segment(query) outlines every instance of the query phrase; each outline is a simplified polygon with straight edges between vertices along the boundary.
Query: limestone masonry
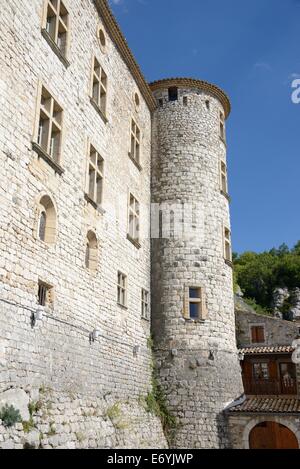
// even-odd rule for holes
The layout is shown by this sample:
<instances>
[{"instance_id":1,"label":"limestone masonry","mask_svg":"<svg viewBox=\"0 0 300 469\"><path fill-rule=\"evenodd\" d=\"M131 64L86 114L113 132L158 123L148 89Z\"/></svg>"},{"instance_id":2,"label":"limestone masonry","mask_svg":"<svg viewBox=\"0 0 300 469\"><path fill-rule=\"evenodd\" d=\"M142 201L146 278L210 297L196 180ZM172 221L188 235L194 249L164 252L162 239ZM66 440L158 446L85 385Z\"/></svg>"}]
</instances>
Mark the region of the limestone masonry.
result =
<instances>
[{"instance_id":1,"label":"limestone masonry","mask_svg":"<svg viewBox=\"0 0 300 469\"><path fill-rule=\"evenodd\" d=\"M1 5L0 22L0 202L0 411L8 404L19 410L21 419L10 427L0 420L0 448L226 448L231 446L225 408L244 393L235 337L225 123L231 107L227 96L216 86L195 79L167 79L147 85L105 0L7 0ZM168 426L151 405L159 385L165 397L160 404L167 413Z\"/></svg>"}]
</instances>

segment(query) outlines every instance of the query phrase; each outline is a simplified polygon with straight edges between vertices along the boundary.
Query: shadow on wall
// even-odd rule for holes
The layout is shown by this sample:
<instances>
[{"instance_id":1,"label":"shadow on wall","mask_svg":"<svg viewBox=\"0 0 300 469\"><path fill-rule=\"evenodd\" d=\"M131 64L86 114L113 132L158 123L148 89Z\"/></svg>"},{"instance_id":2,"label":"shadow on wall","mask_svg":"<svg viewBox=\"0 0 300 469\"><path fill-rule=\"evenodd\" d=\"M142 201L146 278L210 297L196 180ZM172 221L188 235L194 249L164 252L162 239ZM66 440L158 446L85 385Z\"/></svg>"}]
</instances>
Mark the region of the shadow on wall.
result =
<instances>
[{"instance_id":1,"label":"shadow on wall","mask_svg":"<svg viewBox=\"0 0 300 469\"><path fill-rule=\"evenodd\" d=\"M219 448L222 449L226 449L230 448L230 438L228 419L225 413L219 413L216 420L217 422L217 435L219 443Z\"/></svg>"}]
</instances>

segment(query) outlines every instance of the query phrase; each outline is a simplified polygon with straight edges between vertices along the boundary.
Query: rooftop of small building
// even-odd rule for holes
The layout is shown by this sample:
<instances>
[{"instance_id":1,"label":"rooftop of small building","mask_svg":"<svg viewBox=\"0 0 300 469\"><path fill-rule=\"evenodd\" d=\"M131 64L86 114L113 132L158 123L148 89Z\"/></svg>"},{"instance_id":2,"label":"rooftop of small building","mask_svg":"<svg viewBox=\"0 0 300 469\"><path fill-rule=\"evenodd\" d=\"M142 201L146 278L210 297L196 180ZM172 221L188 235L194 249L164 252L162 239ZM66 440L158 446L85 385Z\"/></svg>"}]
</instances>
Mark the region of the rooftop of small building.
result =
<instances>
[{"instance_id":1,"label":"rooftop of small building","mask_svg":"<svg viewBox=\"0 0 300 469\"><path fill-rule=\"evenodd\" d=\"M240 353L238 354L249 355L272 354L289 354L294 352L295 351L295 347L288 345L277 345L273 346L262 346L248 347L240 348L238 352Z\"/></svg>"},{"instance_id":2,"label":"rooftop of small building","mask_svg":"<svg viewBox=\"0 0 300 469\"><path fill-rule=\"evenodd\" d=\"M242 404L239 400L235 406L233 402L233 404L228 410L229 413L241 413L272 414L284 414L288 413L292 414L296 414L300 413L300 399L296 397L270 396L256 396L254 397L247 397Z\"/></svg>"}]
</instances>

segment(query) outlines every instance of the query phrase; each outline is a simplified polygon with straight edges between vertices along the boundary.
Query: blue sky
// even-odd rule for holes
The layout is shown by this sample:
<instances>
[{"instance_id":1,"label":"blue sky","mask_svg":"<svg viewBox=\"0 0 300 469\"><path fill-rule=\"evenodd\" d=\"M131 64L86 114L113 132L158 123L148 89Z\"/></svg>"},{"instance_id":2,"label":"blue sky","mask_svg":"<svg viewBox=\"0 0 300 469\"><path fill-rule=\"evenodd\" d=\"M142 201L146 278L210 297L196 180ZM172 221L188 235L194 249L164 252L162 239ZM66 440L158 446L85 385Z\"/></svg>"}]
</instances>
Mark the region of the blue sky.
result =
<instances>
[{"instance_id":1,"label":"blue sky","mask_svg":"<svg viewBox=\"0 0 300 469\"><path fill-rule=\"evenodd\" d=\"M230 96L233 109L227 124L228 160L230 185L233 245L234 251L241 252L246 250L263 251L285 242L292 247L300 237L300 215L299 211L300 191L300 105L293 104L291 98L292 91L291 84L294 78L300 77L300 0L111 0L112 9L131 48L147 80L152 81L157 79L178 76L189 76L209 81L222 87Z\"/></svg>"}]
</instances>

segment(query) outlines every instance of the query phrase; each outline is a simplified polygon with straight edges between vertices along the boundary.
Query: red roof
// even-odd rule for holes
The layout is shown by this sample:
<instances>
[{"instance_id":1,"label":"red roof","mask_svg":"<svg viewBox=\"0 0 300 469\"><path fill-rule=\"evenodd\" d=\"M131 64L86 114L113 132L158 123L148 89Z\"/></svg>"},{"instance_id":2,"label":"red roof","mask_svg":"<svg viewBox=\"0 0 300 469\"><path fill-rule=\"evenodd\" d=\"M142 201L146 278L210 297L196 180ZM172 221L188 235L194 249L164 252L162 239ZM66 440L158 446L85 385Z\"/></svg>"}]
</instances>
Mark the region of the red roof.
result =
<instances>
[{"instance_id":1,"label":"red roof","mask_svg":"<svg viewBox=\"0 0 300 469\"><path fill-rule=\"evenodd\" d=\"M267 397L262 397L258 396L248 398L241 404L231 407L229 410L230 413L294 413L300 413L300 399L296 398L289 398Z\"/></svg>"}]
</instances>

